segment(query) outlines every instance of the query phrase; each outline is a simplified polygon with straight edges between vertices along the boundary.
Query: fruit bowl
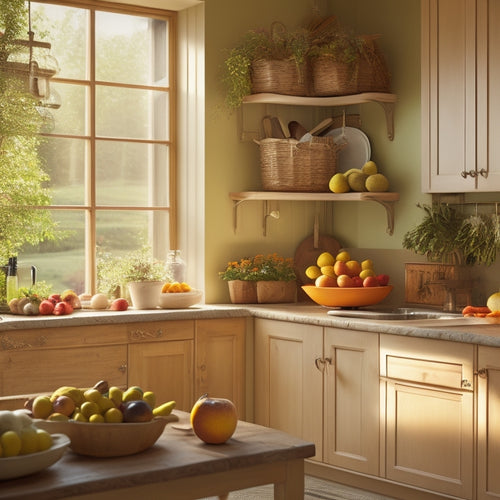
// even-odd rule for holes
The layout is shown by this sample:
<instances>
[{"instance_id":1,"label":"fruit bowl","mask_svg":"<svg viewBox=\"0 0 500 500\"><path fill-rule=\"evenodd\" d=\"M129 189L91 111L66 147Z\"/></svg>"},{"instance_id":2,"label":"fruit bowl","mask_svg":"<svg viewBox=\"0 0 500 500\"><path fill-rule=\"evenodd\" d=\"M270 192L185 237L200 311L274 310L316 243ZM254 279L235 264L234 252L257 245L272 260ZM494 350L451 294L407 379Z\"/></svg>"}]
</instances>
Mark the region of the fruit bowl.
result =
<instances>
[{"instance_id":1,"label":"fruit bowl","mask_svg":"<svg viewBox=\"0 0 500 500\"><path fill-rule=\"evenodd\" d=\"M40 471L52 465L61 458L70 444L70 440L66 435L60 434L52 434L53 444L49 449L35 453L4 458L0 458L0 480L11 479L26 476Z\"/></svg>"},{"instance_id":2,"label":"fruit bowl","mask_svg":"<svg viewBox=\"0 0 500 500\"><path fill-rule=\"evenodd\" d=\"M201 290L192 289L192 290L188 292L170 293L160 293L159 306L162 308L169 308L176 309L187 308L200 302L203 295L203 291Z\"/></svg>"},{"instance_id":3,"label":"fruit bowl","mask_svg":"<svg viewBox=\"0 0 500 500\"><path fill-rule=\"evenodd\" d=\"M129 423L90 423L74 421L62 421L36 420L36 426L51 433L63 433L71 439L70 449L77 454L98 457L114 457L130 455L141 452L154 445L162 433L167 423L178 419L174 414L167 417L156 417L149 422Z\"/></svg>"},{"instance_id":4,"label":"fruit bowl","mask_svg":"<svg viewBox=\"0 0 500 500\"><path fill-rule=\"evenodd\" d=\"M318 304L329 307L357 307L373 305L382 301L393 289L392 285L373 287L355 287L351 288L333 287L317 287L314 285L305 285L301 287L309 297Z\"/></svg>"}]
</instances>

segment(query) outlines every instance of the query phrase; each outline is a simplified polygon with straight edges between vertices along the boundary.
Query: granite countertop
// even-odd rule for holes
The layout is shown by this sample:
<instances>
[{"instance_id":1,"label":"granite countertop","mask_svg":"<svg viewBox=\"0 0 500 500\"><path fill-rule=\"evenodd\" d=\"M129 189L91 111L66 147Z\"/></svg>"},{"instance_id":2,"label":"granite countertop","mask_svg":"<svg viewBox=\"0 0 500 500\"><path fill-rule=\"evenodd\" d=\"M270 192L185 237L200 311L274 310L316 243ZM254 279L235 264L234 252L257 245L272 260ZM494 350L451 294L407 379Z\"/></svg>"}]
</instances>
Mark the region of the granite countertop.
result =
<instances>
[{"instance_id":1,"label":"granite countertop","mask_svg":"<svg viewBox=\"0 0 500 500\"><path fill-rule=\"evenodd\" d=\"M500 324L488 324L484 318L467 318L459 317L452 319L377 320L331 316L327 314L327 309L318 305L306 303L296 303L294 304L253 304L235 305L231 304L201 305L183 309L136 310L118 311L79 310L67 316L25 316L6 314L0 316L0 332L27 329L127 323L136 322L211 319L242 317L251 317L316 325L320 326L399 335L438 339L500 347Z\"/></svg>"}]
</instances>

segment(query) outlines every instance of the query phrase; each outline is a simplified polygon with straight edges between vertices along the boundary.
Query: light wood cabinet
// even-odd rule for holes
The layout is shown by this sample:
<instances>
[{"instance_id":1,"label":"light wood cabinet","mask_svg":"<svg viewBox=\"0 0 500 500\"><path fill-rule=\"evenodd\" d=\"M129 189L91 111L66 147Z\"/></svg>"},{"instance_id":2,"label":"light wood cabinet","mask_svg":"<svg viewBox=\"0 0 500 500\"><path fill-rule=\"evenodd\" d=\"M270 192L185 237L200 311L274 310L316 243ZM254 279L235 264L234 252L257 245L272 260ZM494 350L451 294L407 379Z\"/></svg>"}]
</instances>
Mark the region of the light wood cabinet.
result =
<instances>
[{"instance_id":1,"label":"light wood cabinet","mask_svg":"<svg viewBox=\"0 0 500 500\"><path fill-rule=\"evenodd\" d=\"M500 127L500 97L495 90L500 83L500 62L498 58L500 47L500 0L422 0L421 38L422 48L421 72L422 84L422 188L424 192L449 192L500 191L500 146L497 140Z\"/></svg>"},{"instance_id":2,"label":"light wood cabinet","mask_svg":"<svg viewBox=\"0 0 500 500\"><path fill-rule=\"evenodd\" d=\"M380 361L382 382L382 391L386 392L385 418L386 468L385 477L395 481L466 499L473 499L473 459L474 455L473 440L474 433L473 384L474 346L470 344L452 343L444 341L387 335L380 335Z\"/></svg>"},{"instance_id":3,"label":"light wood cabinet","mask_svg":"<svg viewBox=\"0 0 500 500\"><path fill-rule=\"evenodd\" d=\"M256 423L279 429L315 443L316 447L315 460L360 472L378 475L379 456L378 334L275 321L255 319L255 409Z\"/></svg>"},{"instance_id":4,"label":"light wood cabinet","mask_svg":"<svg viewBox=\"0 0 500 500\"><path fill-rule=\"evenodd\" d=\"M324 431L324 462L332 465L373 475L379 475L379 429L380 423L378 365L378 335L370 332L361 332L341 329L325 328L325 343Z\"/></svg>"},{"instance_id":5,"label":"light wood cabinet","mask_svg":"<svg viewBox=\"0 0 500 500\"><path fill-rule=\"evenodd\" d=\"M498 420L500 413L500 348L478 346L478 413L477 452L478 456L477 479L477 500L490 500L500 498L500 475L498 474L500 461L500 428L498 424Z\"/></svg>"},{"instance_id":6,"label":"light wood cabinet","mask_svg":"<svg viewBox=\"0 0 500 500\"><path fill-rule=\"evenodd\" d=\"M230 399L236 405L240 419L246 415L245 375L246 369L246 318L232 318L232 319L216 320L212 319L196 321L195 342L195 399L206 393L211 396Z\"/></svg>"}]
</instances>

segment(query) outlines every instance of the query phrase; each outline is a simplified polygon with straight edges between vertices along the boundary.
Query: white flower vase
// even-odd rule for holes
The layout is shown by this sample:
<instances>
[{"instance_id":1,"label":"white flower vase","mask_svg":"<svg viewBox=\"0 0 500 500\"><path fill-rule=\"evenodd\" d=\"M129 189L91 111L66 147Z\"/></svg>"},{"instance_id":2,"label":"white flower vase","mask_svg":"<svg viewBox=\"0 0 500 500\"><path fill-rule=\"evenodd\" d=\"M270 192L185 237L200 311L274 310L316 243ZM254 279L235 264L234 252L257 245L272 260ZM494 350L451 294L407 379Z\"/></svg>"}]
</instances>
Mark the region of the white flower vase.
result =
<instances>
[{"instance_id":1,"label":"white flower vase","mask_svg":"<svg viewBox=\"0 0 500 500\"><path fill-rule=\"evenodd\" d=\"M143 282L129 282L128 286L133 308L136 309L156 309L159 305L159 301L162 287L164 283L163 281L145 281Z\"/></svg>"}]
</instances>

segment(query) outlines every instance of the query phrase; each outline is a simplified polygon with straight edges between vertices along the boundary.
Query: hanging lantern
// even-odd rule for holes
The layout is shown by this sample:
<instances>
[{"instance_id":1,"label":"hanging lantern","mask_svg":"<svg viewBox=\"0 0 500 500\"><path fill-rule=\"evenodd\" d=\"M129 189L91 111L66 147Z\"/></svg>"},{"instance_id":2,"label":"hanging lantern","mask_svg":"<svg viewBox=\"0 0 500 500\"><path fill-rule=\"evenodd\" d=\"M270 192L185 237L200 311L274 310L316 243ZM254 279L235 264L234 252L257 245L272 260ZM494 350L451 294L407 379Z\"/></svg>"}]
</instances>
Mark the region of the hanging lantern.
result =
<instances>
[{"instance_id":1,"label":"hanging lantern","mask_svg":"<svg viewBox=\"0 0 500 500\"><path fill-rule=\"evenodd\" d=\"M26 90L32 94L39 102L39 106L48 107L55 109L59 108L61 104L60 98L58 93L50 90L50 80L59 70L59 66L57 60L50 54L51 44L47 42L35 41L34 37L34 33L31 28L31 5L29 2L29 25L28 40L15 40L14 44L18 47L8 56L6 65L7 71L19 77L25 82Z\"/></svg>"}]
</instances>

